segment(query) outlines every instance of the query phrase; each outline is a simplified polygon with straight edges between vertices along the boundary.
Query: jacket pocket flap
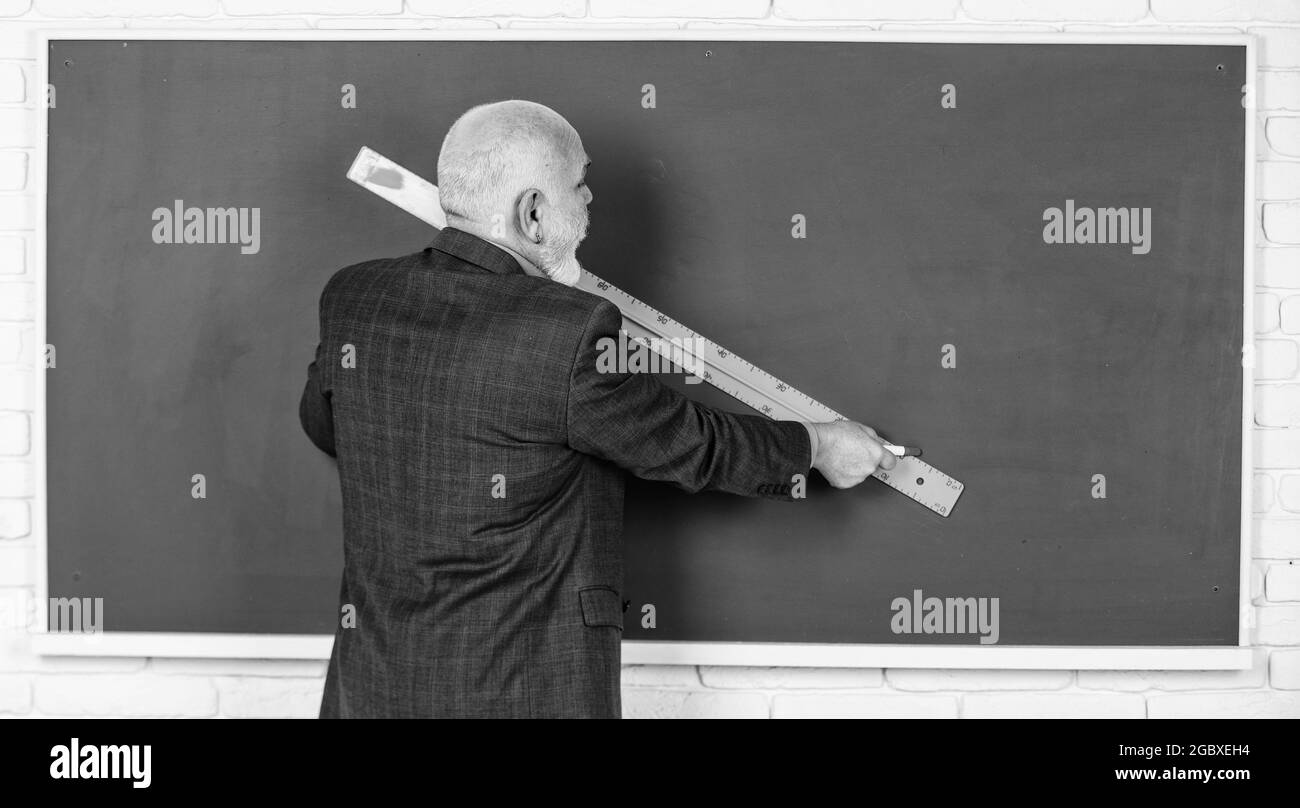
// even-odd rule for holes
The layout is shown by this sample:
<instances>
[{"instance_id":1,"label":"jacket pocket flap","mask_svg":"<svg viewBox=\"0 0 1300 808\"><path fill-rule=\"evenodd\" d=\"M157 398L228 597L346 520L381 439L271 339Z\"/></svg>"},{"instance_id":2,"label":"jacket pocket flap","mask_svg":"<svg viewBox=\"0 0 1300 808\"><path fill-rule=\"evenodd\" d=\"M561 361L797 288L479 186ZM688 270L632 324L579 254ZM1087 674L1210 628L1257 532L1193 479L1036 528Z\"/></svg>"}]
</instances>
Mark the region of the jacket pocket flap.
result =
<instances>
[{"instance_id":1,"label":"jacket pocket flap","mask_svg":"<svg viewBox=\"0 0 1300 808\"><path fill-rule=\"evenodd\" d=\"M579 594L584 624L589 627L608 626L623 629L623 614L619 594L610 587L598 586L579 589Z\"/></svg>"}]
</instances>

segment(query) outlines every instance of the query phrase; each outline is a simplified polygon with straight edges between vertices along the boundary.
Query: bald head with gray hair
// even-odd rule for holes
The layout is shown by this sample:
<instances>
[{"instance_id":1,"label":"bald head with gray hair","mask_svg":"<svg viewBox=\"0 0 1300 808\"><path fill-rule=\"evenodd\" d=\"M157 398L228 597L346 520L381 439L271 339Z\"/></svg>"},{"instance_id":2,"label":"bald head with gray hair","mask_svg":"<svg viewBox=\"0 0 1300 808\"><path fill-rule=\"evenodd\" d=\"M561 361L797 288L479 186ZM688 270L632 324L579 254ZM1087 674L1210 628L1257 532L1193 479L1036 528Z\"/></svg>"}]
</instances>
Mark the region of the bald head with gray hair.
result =
<instances>
[{"instance_id":1,"label":"bald head with gray hair","mask_svg":"<svg viewBox=\"0 0 1300 808\"><path fill-rule=\"evenodd\" d=\"M583 175L589 162L577 132L555 109L527 100L508 100L475 106L459 117L446 134L438 157L437 176L441 204L449 225L472 233L522 254L555 280L577 282L576 250L587 229L586 205L592 200Z\"/></svg>"},{"instance_id":2,"label":"bald head with gray hair","mask_svg":"<svg viewBox=\"0 0 1300 808\"><path fill-rule=\"evenodd\" d=\"M580 143L577 133L562 116L546 106L525 100L509 100L473 107L458 118L445 136L438 160L437 175L442 207L448 216L488 224L492 215L511 208L517 195L533 185L547 191L552 184L554 169L567 160Z\"/></svg>"}]
</instances>

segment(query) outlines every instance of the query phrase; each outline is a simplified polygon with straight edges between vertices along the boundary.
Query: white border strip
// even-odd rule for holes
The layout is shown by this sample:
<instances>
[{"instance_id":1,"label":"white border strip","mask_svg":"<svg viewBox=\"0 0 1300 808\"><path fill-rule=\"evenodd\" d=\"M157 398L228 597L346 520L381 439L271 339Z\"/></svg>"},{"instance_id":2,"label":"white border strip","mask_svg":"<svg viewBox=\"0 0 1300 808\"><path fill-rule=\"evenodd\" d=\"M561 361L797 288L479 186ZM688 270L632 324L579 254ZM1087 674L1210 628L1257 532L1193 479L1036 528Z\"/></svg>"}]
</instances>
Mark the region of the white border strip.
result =
<instances>
[{"instance_id":1,"label":"white border strip","mask_svg":"<svg viewBox=\"0 0 1300 808\"><path fill-rule=\"evenodd\" d=\"M622 664L708 665L983 669L988 668L1130 670L1227 670L1251 668L1253 649L1237 647L1103 647L922 645L646 642L626 640L622 645ZM124 632L95 635L47 634L32 638L38 654L79 656L186 657L248 659L329 659L334 638L323 635L265 635Z\"/></svg>"},{"instance_id":2,"label":"white border strip","mask_svg":"<svg viewBox=\"0 0 1300 808\"><path fill-rule=\"evenodd\" d=\"M1256 178L1258 167L1256 161L1256 134L1259 81L1257 62L1257 45L1251 35L1246 43L1246 101L1243 105L1245 120L1244 182L1243 191L1245 206L1243 217L1243 330L1242 356L1250 355L1251 361L1242 361L1243 408L1242 413L1242 467L1240 553L1241 561L1239 643L1248 646L1254 626L1254 609L1250 600L1253 514L1254 356L1254 285L1257 223Z\"/></svg>"},{"instance_id":3,"label":"white border strip","mask_svg":"<svg viewBox=\"0 0 1300 808\"><path fill-rule=\"evenodd\" d=\"M43 30L33 33L39 44L39 95L49 86L49 42L55 40L398 41L755 41L994 44L1168 45L1244 46L1253 103L1245 109L1244 296L1243 346L1253 346L1255 219L1255 90L1258 85L1255 36L1243 34L1068 33L894 32L772 28L732 30L518 29L487 30L254 30ZM1252 664L1249 643L1253 612L1250 600L1250 559L1253 415L1253 369L1243 366L1240 622L1238 647L1096 647L715 643L623 642L624 664L741 665L768 666L1191 670L1246 669ZM46 398L43 350L35 350L35 409L32 426L35 485L33 524L38 630L32 640L36 653L50 655L211 657L215 658L328 659L332 636L107 632L94 636L48 633ZM37 211L36 333L41 347L46 343L46 204L48 110L39 108L34 174Z\"/></svg>"}]
</instances>

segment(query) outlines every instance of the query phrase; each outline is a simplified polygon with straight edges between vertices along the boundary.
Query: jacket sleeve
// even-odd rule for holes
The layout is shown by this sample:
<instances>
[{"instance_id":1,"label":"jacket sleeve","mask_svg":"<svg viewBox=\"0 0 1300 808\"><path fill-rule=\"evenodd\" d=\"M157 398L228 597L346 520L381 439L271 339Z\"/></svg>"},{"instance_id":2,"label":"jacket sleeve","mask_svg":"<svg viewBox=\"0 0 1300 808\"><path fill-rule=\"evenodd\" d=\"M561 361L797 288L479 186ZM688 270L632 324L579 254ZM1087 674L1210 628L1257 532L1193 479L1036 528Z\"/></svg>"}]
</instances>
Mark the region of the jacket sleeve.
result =
<instances>
[{"instance_id":1,"label":"jacket sleeve","mask_svg":"<svg viewBox=\"0 0 1300 808\"><path fill-rule=\"evenodd\" d=\"M315 358L308 366L308 378L300 400L299 409L299 420L305 432L315 446L332 457L336 457L331 397L333 391L323 382L321 374L323 343L317 345Z\"/></svg>"},{"instance_id":2,"label":"jacket sleeve","mask_svg":"<svg viewBox=\"0 0 1300 808\"><path fill-rule=\"evenodd\" d=\"M799 421L773 421L758 415L737 415L696 403L647 373L614 372L597 361L603 346L617 345L622 319L617 307L603 299L590 315L579 342L571 372L567 417L570 447L611 462L641 478L672 483L689 492L718 491L753 497L790 500L794 474L808 475L812 457L808 429Z\"/></svg>"}]
</instances>

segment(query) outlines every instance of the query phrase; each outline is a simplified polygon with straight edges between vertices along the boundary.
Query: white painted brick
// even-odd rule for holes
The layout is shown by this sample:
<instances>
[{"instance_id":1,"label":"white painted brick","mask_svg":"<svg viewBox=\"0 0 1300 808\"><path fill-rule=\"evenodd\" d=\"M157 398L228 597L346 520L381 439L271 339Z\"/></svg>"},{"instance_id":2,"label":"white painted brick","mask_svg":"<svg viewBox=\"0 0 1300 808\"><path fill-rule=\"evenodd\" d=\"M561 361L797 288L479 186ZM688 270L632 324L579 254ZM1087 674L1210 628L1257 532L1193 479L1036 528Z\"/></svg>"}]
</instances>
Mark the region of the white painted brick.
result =
<instances>
[{"instance_id":1,"label":"white painted brick","mask_svg":"<svg viewBox=\"0 0 1300 808\"><path fill-rule=\"evenodd\" d=\"M1256 334L1264 334L1277 330L1280 326L1281 298L1275 293L1256 293L1254 314L1255 330ZM1300 296L1296 296L1299 301Z\"/></svg>"},{"instance_id":2,"label":"white painted brick","mask_svg":"<svg viewBox=\"0 0 1300 808\"><path fill-rule=\"evenodd\" d=\"M611 20L596 22L582 21L581 30L678 30L684 27L682 23L664 20ZM572 27L575 23L568 18L511 20L505 23L505 27L511 29L552 30ZM711 22L707 23L696 21L700 24L719 25L723 27L746 27L755 28L764 26L759 23L721 23Z\"/></svg>"},{"instance_id":3,"label":"white painted brick","mask_svg":"<svg viewBox=\"0 0 1300 808\"><path fill-rule=\"evenodd\" d=\"M1288 384L1286 385L1257 385L1255 399L1256 423L1262 426L1273 427L1283 427L1300 426L1300 385Z\"/></svg>"},{"instance_id":4,"label":"white painted brick","mask_svg":"<svg viewBox=\"0 0 1300 808\"><path fill-rule=\"evenodd\" d=\"M1258 109L1267 110L1285 110L1289 111L1300 110L1300 71L1292 70L1282 71L1267 70L1258 72L1256 104Z\"/></svg>"},{"instance_id":5,"label":"white painted brick","mask_svg":"<svg viewBox=\"0 0 1300 808\"><path fill-rule=\"evenodd\" d=\"M0 194L0 228L11 230L30 230L35 227L36 215L36 203L34 195L24 194Z\"/></svg>"},{"instance_id":6,"label":"white painted brick","mask_svg":"<svg viewBox=\"0 0 1300 808\"><path fill-rule=\"evenodd\" d=\"M1279 324L1283 331L1290 334L1300 334L1300 295L1289 295L1281 300L1279 306Z\"/></svg>"},{"instance_id":7,"label":"white painted brick","mask_svg":"<svg viewBox=\"0 0 1300 808\"><path fill-rule=\"evenodd\" d=\"M1116 25L1093 23L1083 23L1073 24L1067 23L1060 28L1067 33L1079 32L1086 33L1130 33L1191 34L1195 35L1208 34L1241 34L1245 32L1245 27L1224 25L1190 24L1175 25L1133 24Z\"/></svg>"},{"instance_id":8,"label":"white painted brick","mask_svg":"<svg viewBox=\"0 0 1300 808\"><path fill-rule=\"evenodd\" d=\"M241 676L262 677L324 677L328 663L324 660L222 659L218 658L165 658L159 657L148 660L149 670L154 673L169 675L199 675L229 677Z\"/></svg>"},{"instance_id":9,"label":"white painted brick","mask_svg":"<svg viewBox=\"0 0 1300 808\"><path fill-rule=\"evenodd\" d=\"M1284 510L1291 512L1300 512L1300 475L1282 475L1278 486L1277 493L1278 502Z\"/></svg>"},{"instance_id":10,"label":"white painted brick","mask_svg":"<svg viewBox=\"0 0 1300 808\"><path fill-rule=\"evenodd\" d=\"M35 145L36 135L36 112L17 107L0 108L0 148L18 147L23 148L30 148ZM0 219L0 228L10 227Z\"/></svg>"},{"instance_id":11,"label":"white painted brick","mask_svg":"<svg viewBox=\"0 0 1300 808\"><path fill-rule=\"evenodd\" d=\"M1275 602L1300 601L1300 567L1293 562L1275 563L1268 565L1266 579L1266 596L1269 601ZM1300 483L1300 477L1294 478Z\"/></svg>"},{"instance_id":12,"label":"white painted brick","mask_svg":"<svg viewBox=\"0 0 1300 808\"><path fill-rule=\"evenodd\" d=\"M27 93L25 76L21 65L16 62L0 62L0 104L22 104L26 99Z\"/></svg>"},{"instance_id":13,"label":"white painted brick","mask_svg":"<svg viewBox=\"0 0 1300 808\"><path fill-rule=\"evenodd\" d=\"M1269 683L1272 688L1283 690L1300 690L1300 649L1274 649L1269 658Z\"/></svg>"},{"instance_id":14,"label":"white painted brick","mask_svg":"<svg viewBox=\"0 0 1300 808\"><path fill-rule=\"evenodd\" d=\"M35 486L32 480L31 462L26 460L6 460L0 460L0 496L35 496Z\"/></svg>"},{"instance_id":15,"label":"white painted brick","mask_svg":"<svg viewBox=\"0 0 1300 808\"><path fill-rule=\"evenodd\" d=\"M104 20L74 20L6 21L0 25L0 58L38 59L41 55L40 48L35 38L36 31L46 30L57 35L59 30L92 29L121 29L125 24L119 20Z\"/></svg>"},{"instance_id":16,"label":"white painted brick","mask_svg":"<svg viewBox=\"0 0 1300 808\"><path fill-rule=\"evenodd\" d=\"M1217 671L1108 671L1086 670L1079 671L1078 684L1081 689L1132 692L1149 690L1166 691L1205 690L1235 690L1265 687L1268 674L1268 655L1265 649L1254 649L1252 656L1252 667L1245 670Z\"/></svg>"},{"instance_id":17,"label":"white painted brick","mask_svg":"<svg viewBox=\"0 0 1300 808\"><path fill-rule=\"evenodd\" d=\"M1143 718L1146 714L1145 698L1136 694L1120 694L1062 693L1058 694L971 694L963 697L962 718Z\"/></svg>"},{"instance_id":18,"label":"white painted brick","mask_svg":"<svg viewBox=\"0 0 1300 808\"><path fill-rule=\"evenodd\" d=\"M1232 20L1282 22L1300 21L1300 6L1292 0L1150 0L1151 15L1162 21L1181 20L1227 21Z\"/></svg>"},{"instance_id":19,"label":"white painted brick","mask_svg":"<svg viewBox=\"0 0 1300 808\"><path fill-rule=\"evenodd\" d=\"M671 665L629 665L622 668L621 683L624 687L685 687L698 690L702 686L695 666Z\"/></svg>"},{"instance_id":20,"label":"white painted brick","mask_svg":"<svg viewBox=\"0 0 1300 808\"><path fill-rule=\"evenodd\" d=\"M878 27L870 22L814 20L796 20L770 16L762 19L734 20L687 20L680 26L690 30L711 30L746 29L754 30L769 29L811 31L872 31Z\"/></svg>"},{"instance_id":21,"label":"white painted brick","mask_svg":"<svg viewBox=\"0 0 1300 808\"><path fill-rule=\"evenodd\" d=\"M191 30L218 29L253 30L312 30L312 25L304 18L271 18L265 19L220 17L206 20L161 20L146 18L138 18L127 22L127 29L176 29Z\"/></svg>"},{"instance_id":22,"label":"white painted brick","mask_svg":"<svg viewBox=\"0 0 1300 808\"><path fill-rule=\"evenodd\" d=\"M1249 27L1248 32L1258 37L1259 47L1257 53L1258 64L1262 68L1300 68L1300 28L1266 27Z\"/></svg>"},{"instance_id":23,"label":"white painted brick","mask_svg":"<svg viewBox=\"0 0 1300 808\"><path fill-rule=\"evenodd\" d=\"M34 655L31 669L38 672L55 673L80 673L84 674L133 673L143 671L147 660L143 658L121 657L42 656Z\"/></svg>"},{"instance_id":24,"label":"white painted brick","mask_svg":"<svg viewBox=\"0 0 1300 808\"><path fill-rule=\"evenodd\" d=\"M1267 518L1253 520L1253 556L1257 558L1300 558L1300 519L1280 519Z\"/></svg>"},{"instance_id":25,"label":"white painted brick","mask_svg":"<svg viewBox=\"0 0 1300 808\"><path fill-rule=\"evenodd\" d=\"M410 12L416 14L443 17L489 17L494 16L549 17L553 16L580 17L586 15L586 3L582 0L407 0L407 7Z\"/></svg>"},{"instance_id":26,"label":"white painted brick","mask_svg":"<svg viewBox=\"0 0 1300 808\"><path fill-rule=\"evenodd\" d=\"M631 719L648 718L769 718L769 706L767 697L759 693L728 692L718 691L693 692L682 690L660 690L636 688L624 692L622 698L623 717Z\"/></svg>"},{"instance_id":27,"label":"white painted brick","mask_svg":"<svg viewBox=\"0 0 1300 808\"><path fill-rule=\"evenodd\" d=\"M23 274L26 269L26 239L18 235L0 236L0 274Z\"/></svg>"},{"instance_id":28,"label":"white painted brick","mask_svg":"<svg viewBox=\"0 0 1300 808\"><path fill-rule=\"evenodd\" d=\"M1272 150L1282 155L1293 157L1300 157L1300 116L1272 115L1267 117L1264 129L1267 143Z\"/></svg>"},{"instance_id":29,"label":"white painted brick","mask_svg":"<svg viewBox=\"0 0 1300 808\"><path fill-rule=\"evenodd\" d=\"M19 587L0 587L0 670L13 670L4 664L12 654L10 646L15 639L25 639L28 633L37 628L33 618L33 598L32 587L23 586Z\"/></svg>"},{"instance_id":30,"label":"white painted brick","mask_svg":"<svg viewBox=\"0 0 1300 808\"><path fill-rule=\"evenodd\" d=\"M220 714L227 717L246 718L316 718L319 714L324 683L322 679L289 678L221 677L216 680L219 697Z\"/></svg>"},{"instance_id":31,"label":"white painted brick","mask_svg":"<svg viewBox=\"0 0 1300 808\"><path fill-rule=\"evenodd\" d=\"M1256 609L1255 645L1300 645L1300 606L1284 605L1261 606Z\"/></svg>"},{"instance_id":32,"label":"white painted brick","mask_svg":"<svg viewBox=\"0 0 1300 808\"><path fill-rule=\"evenodd\" d=\"M29 454L31 447L31 434L29 418L27 414L22 412L0 411L0 456L23 456Z\"/></svg>"},{"instance_id":33,"label":"white painted brick","mask_svg":"<svg viewBox=\"0 0 1300 808\"><path fill-rule=\"evenodd\" d=\"M144 16L151 17L168 16L207 17L219 13L218 0L36 0L36 11L48 17L82 17L87 18Z\"/></svg>"},{"instance_id":34,"label":"white painted brick","mask_svg":"<svg viewBox=\"0 0 1300 808\"><path fill-rule=\"evenodd\" d=\"M887 681L892 688L905 691L986 690L1053 690L1068 687L1073 679L1073 673L1069 671L994 670L891 669L886 672Z\"/></svg>"},{"instance_id":35,"label":"white painted brick","mask_svg":"<svg viewBox=\"0 0 1300 808\"><path fill-rule=\"evenodd\" d=\"M719 688L754 689L855 689L880 687L882 683L882 673L880 669L830 668L770 668L719 666L700 668L700 678L705 686Z\"/></svg>"},{"instance_id":36,"label":"white painted brick","mask_svg":"<svg viewBox=\"0 0 1300 808\"><path fill-rule=\"evenodd\" d=\"M9 715L24 714L30 711L32 706L32 691L30 678L21 676L0 675L0 713Z\"/></svg>"},{"instance_id":37,"label":"white painted brick","mask_svg":"<svg viewBox=\"0 0 1300 808\"><path fill-rule=\"evenodd\" d=\"M1279 248L1267 247L1256 250L1256 282L1259 286L1285 288L1300 288L1300 248Z\"/></svg>"},{"instance_id":38,"label":"white painted brick","mask_svg":"<svg viewBox=\"0 0 1300 808\"><path fill-rule=\"evenodd\" d=\"M1257 513L1266 513L1272 509L1275 503L1275 483L1272 477L1267 474L1256 473L1253 477L1253 499L1252 512Z\"/></svg>"},{"instance_id":39,"label":"white painted brick","mask_svg":"<svg viewBox=\"0 0 1300 808\"><path fill-rule=\"evenodd\" d=\"M973 23L935 22L887 22L879 25L882 31L924 32L935 33L1000 34L1055 33L1059 31L1058 27L1045 23L1004 24L983 22Z\"/></svg>"},{"instance_id":40,"label":"white painted brick","mask_svg":"<svg viewBox=\"0 0 1300 808\"><path fill-rule=\"evenodd\" d=\"M217 711L217 690L209 679L197 677L157 676L143 673L129 676L108 675L100 676L67 675L41 677L35 683L35 706L41 713L60 716L189 717L214 716Z\"/></svg>"},{"instance_id":41,"label":"white painted brick","mask_svg":"<svg viewBox=\"0 0 1300 808\"><path fill-rule=\"evenodd\" d=\"M1268 141L1268 122L1270 115L1276 117L1283 116L1284 113L1275 112L1271 113L1260 110L1256 107L1254 113L1256 119L1255 140L1255 160L1260 161L1271 161L1294 160L1290 156L1283 154L1272 148Z\"/></svg>"},{"instance_id":42,"label":"white painted brick","mask_svg":"<svg viewBox=\"0 0 1300 808\"><path fill-rule=\"evenodd\" d=\"M775 17L793 19L874 20L944 20L956 18L960 0L876 0L774 0L772 13Z\"/></svg>"},{"instance_id":43,"label":"white painted brick","mask_svg":"<svg viewBox=\"0 0 1300 808\"><path fill-rule=\"evenodd\" d=\"M1266 562L1251 559L1248 566L1249 579L1249 602L1257 606L1262 605L1266 602L1264 595Z\"/></svg>"},{"instance_id":44,"label":"white painted brick","mask_svg":"<svg viewBox=\"0 0 1300 808\"><path fill-rule=\"evenodd\" d=\"M882 694L856 695L812 694L789 695L779 694L773 700L773 718L956 718L958 714L958 700L954 696Z\"/></svg>"},{"instance_id":45,"label":"white painted brick","mask_svg":"<svg viewBox=\"0 0 1300 808\"><path fill-rule=\"evenodd\" d=\"M28 156L25 152L13 150L0 152L0 191L21 191L26 187L28 172Z\"/></svg>"},{"instance_id":46,"label":"white painted brick","mask_svg":"<svg viewBox=\"0 0 1300 808\"><path fill-rule=\"evenodd\" d=\"M321 29L369 29L374 30L397 29L401 30L420 29L458 30L495 29L500 27L499 23L493 20L468 18L460 19L405 19L382 17L378 18L320 18L315 25Z\"/></svg>"},{"instance_id":47,"label":"white painted brick","mask_svg":"<svg viewBox=\"0 0 1300 808\"><path fill-rule=\"evenodd\" d=\"M1300 467L1300 430L1290 429L1255 429L1253 453L1255 467L1265 469L1284 469Z\"/></svg>"},{"instance_id":48,"label":"white painted brick","mask_svg":"<svg viewBox=\"0 0 1300 808\"><path fill-rule=\"evenodd\" d=\"M1061 21L1068 20L1088 20L1112 22L1138 21L1147 15L1147 0L1091 0L1087 3L1080 3L1075 0L963 0L962 7L968 17L974 19L1002 21L1031 20Z\"/></svg>"},{"instance_id":49,"label":"white painted brick","mask_svg":"<svg viewBox=\"0 0 1300 808\"><path fill-rule=\"evenodd\" d=\"M591 17L666 17L759 18L768 16L770 0L590 0L589 5Z\"/></svg>"},{"instance_id":50,"label":"white painted brick","mask_svg":"<svg viewBox=\"0 0 1300 808\"><path fill-rule=\"evenodd\" d=\"M439 20L383 17L369 18L345 18L322 18L317 21L317 27L324 29L352 29L377 30L429 30L439 27ZM498 27L495 22L489 27Z\"/></svg>"},{"instance_id":51,"label":"white painted brick","mask_svg":"<svg viewBox=\"0 0 1300 808\"><path fill-rule=\"evenodd\" d=\"M0 503L0 539L13 539L27 537L31 531L31 506L28 501L17 499L2 499Z\"/></svg>"},{"instance_id":52,"label":"white painted brick","mask_svg":"<svg viewBox=\"0 0 1300 808\"><path fill-rule=\"evenodd\" d=\"M31 0L0 0L0 16L17 16L26 13L30 8L31 4Z\"/></svg>"},{"instance_id":53,"label":"white painted brick","mask_svg":"<svg viewBox=\"0 0 1300 808\"><path fill-rule=\"evenodd\" d=\"M35 285L30 283L0 283L0 320L7 321L31 321L35 319Z\"/></svg>"},{"instance_id":54,"label":"white painted brick","mask_svg":"<svg viewBox=\"0 0 1300 808\"><path fill-rule=\"evenodd\" d=\"M1257 198L1263 200L1291 200L1300 199L1300 161L1287 161L1267 160L1256 163L1257 176L1256 193Z\"/></svg>"},{"instance_id":55,"label":"white painted brick","mask_svg":"<svg viewBox=\"0 0 1300 808\"><path fill-rule=\"evenodd\" d=\"M1293 339L1278 336L1267 338L1256 338L1254 345L1254 377L1257 382L1278 381L1288 381L1295 377L1300 366L1300 343Z\"/></svg>"},{"instance_id":56,"label":"white painted brick","mask_svg":"<svg viewBox=\"0 0 1300 808\"><path fill-rule=\"evenodd\" d=\"M34 391L33 380L31 371L15 368L0 368L0 409L13 410L25 410L30 411L34 409Z\"/></svg>"},{"instance_id":57,"label":"white painted brick","mask_svg":"<svg viewBox=\"0 0 1300 808\"><path fill-rule=\"evenodd\" d=\"M0 587L18 587L31 585L35 583L34 549L27 544L10 542L0 543Z\"/></svg>"},{"instance_id":58,"label":"white painted brick","mask_svg":"<svg viewBox=\"0 0 1300 808\"><path fill-rule=\"evenodd\" d=\"M1295 340L1285 339L1257 339L1256 344L1255 378L1260 381L1277 380L1287 380L1295 377L1300 360L1300 345Z\"/></svg>"},{"instance_id":59,"label":"white painted brick","mask_svg":"<svg viewBox=\"0 0 1300 808\"><path fill-rule=\"evenodd\" d=\"M9 459L0 459L0 497L29 497L34 496L34 480L31 462L27 460Z\"/></svg>"},{"instance_id":60,"label":"white painted brick","mask_svg":"<svg viewBox=\"0 0 1300 808\"><path fill-rule=\"evenodd\" d=\"M381 14L397 14L402 12L403 0L223 0L223 8L227 14L236 16L286 14L366 15Z\"/></svg>"},{"instance_id":61,"label":"white painted brick","mask_svg":"<svg viewBox=\"0 0 1300 808\"><path fill-rule=\"evenodd\" d=\"M20 324L0 322L0 363L11 363L19 360L22 353L22 336L23 328Z\"/></svg>"},{"instance_id":62,"label":"white painted brick","mask_svg":"<svg viewBox=\"0 0 1300 808\"><path fill-rule=\"evenodd\" d=\"M1151 718L1300 718L1300 694L1278 693L1263 690L1254 692L1154 695L1148 698L1148 714Z\"/></svg>"},{"instance_id":63,"label":"white painted brick","mask_svg":"<svg viewBox=\"0 0 1300 808\"><path fill-rule=\"evenodd\" d=\"M35 327L22 324L19 324L20 346L19 363L25 367L33 367L36 359L36 354L37 341Z\"/></svg>"},{"instance_id":64,"label":"white painted brick","mask_svg":"<svg viewBox=\"0 0 1300 808\"><path fill-rule=\"evenodd\" d=\"M1300 244L1300 203L1288 202L1267 202L1262 205L1261 226L1268 241L1274 244L1287 245Z\"/></svg>"}]
</instances>

